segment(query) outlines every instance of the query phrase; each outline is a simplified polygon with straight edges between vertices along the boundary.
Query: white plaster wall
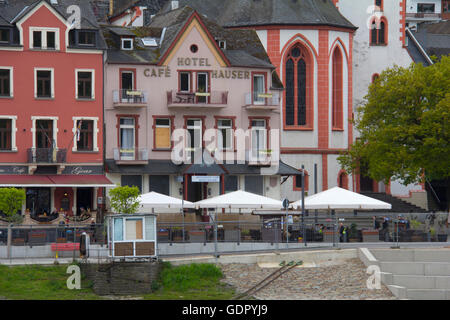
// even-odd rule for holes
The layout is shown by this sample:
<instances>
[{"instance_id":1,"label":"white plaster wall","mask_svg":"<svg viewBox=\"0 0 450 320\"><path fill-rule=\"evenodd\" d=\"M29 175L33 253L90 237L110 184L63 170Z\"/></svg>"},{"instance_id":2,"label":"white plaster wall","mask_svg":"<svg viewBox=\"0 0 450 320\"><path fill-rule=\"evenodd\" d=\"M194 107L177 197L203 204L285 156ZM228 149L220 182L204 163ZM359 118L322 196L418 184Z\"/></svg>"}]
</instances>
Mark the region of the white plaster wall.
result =
<instances>
[{"instance_id":1,"label":"white plaster wall","mask_svg":"<svg viewBox=\"0 0 450 320\"><path fill-rule=\"evenodd\" d=\"M267 52L267 30L256 30L256 32L260 40L260 41L264 47Z\"/></svg>"},{"instance_id":2,"label":"white plaster wall","mask_svg":"<svg viewBox=\"0 0 450 320\"><path fill-rule=\"evenodd\" d=\"M417 13L417 5L418 3L429 4L435 4L435 13L440 13L442 12L441 5L441 0L407 0L406 7L406 12L409 13Z\"/></svg>"},{"instance_id":3,"label":"white plaster wall","mask_svg":"<svg viewBox=\"0 0 450 320\"><path fill-rule=\"evenodd\" d=\"M298 34L300 34L306 38L312 45L316 51L317 52L318 52L319 44L319 31L317 30L280 30L280 50L283 50L285 44L289 42L289 40Z\"/></svg>"},{"instance_id":4,"label":"white plaster wall","mask_svg":"<svg viewBox=\"0 0 450 320\"><path fill-rule=\"evenodd\" d=\"M409 196L409 191L422 191L422 189L421 185L415 184L409 184L405 186L406 185L401 184L401 181L397 180L393 181L391 181L391 194L395 196Z\"/></svg>"},{"instance_id":5,"label":"white plaster wall","mask_svg":"<svg viewBox=\"0 0 450 320\"><path fill-rule=\"evenodd\" d=\"M341 169L342 169L340 164L337 159L339 155L332 154L334 155L329 155L327 156L328 166L328 189L338 186L338 175ZM352 175L348 175L348 190L352 191L356 191L353 188L354 184L353 181L353 177Z\"/></svg>"},{"instance_id":6,"label":"white plaster wall","mask_svg":"<svg viewBox=\"0 0 450 320\"><path fill-rule=\"evenodd\" d=\"M303 164L305 168L309 175L308 191L308 195L314 194L314 164L317 164L317 188L318 192L322 191L322 155L303 154L299 155L292 154L286 154L282 156L284 162L300 170ZM293 191L293 177L289 177L288 180L281 185L281 198L287 198L291 201L298 201L301 197L301 191Z\"/></svg>"}]
</instances>

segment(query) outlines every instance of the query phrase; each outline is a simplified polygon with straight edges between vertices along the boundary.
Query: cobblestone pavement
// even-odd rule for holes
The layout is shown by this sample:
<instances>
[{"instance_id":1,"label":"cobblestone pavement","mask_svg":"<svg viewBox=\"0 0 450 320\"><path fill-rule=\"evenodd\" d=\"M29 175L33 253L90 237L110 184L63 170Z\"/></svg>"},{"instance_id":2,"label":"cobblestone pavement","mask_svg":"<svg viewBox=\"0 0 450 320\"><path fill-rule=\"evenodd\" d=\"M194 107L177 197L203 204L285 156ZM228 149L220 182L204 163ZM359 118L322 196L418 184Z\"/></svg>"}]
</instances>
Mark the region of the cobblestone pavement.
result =
<instances>
[{"instance_id":1,"label":"cobblestone pavement","mask_svg":"<svg viewBox=\"0 0 450 320\"><path fill-rule=\"evenodd\" d=\"M268 286L255 294L254 298L262 300L379 300L397 299L392 294L387 287L382 284L380 290L371 290L367 289L366 282L370 275L366 274L366 268L359 259L350 259L343 264L327 266L321 266L308 268L304 267L295 268L277 279ZM222 281L236 288L237 292L244 292L276 270L275 268L261 268L255 264L248 265L244 264L226 264L220 265L225 277Z\"/></svg>"}]
</instances>

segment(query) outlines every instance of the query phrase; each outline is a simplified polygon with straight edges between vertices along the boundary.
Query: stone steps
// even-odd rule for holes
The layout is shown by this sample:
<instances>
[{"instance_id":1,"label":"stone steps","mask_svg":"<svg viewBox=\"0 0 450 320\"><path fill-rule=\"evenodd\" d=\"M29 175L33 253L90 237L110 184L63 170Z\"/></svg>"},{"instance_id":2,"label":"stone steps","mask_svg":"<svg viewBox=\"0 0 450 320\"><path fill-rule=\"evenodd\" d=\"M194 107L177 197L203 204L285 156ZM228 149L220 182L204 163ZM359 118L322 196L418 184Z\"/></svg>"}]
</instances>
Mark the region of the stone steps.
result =
<instances>
[{"instance_id":1,"label":"stone steps","mask_svg":"<svg viewBox=\"0 0 450 320\"><path fill-rule=\"evenodd\" d=\"M382 270L388 273L408 275L438 276L446 276L450 275L450 263L442 262L380 262L379 265Z\"/></svg>"}]
</instances>

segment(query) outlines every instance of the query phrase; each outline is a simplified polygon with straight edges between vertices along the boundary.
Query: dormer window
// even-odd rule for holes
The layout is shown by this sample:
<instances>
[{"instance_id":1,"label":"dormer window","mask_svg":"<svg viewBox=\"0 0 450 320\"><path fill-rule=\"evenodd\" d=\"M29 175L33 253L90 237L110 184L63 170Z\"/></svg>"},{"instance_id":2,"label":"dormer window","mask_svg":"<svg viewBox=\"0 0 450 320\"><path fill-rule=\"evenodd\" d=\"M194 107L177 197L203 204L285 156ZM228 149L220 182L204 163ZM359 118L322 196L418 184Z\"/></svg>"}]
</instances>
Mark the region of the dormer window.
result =
<instances>
[{"instance_id":1,"label":"dormer window","mask_svg":"<svg viewBox=\"0 0 450 320\"><path fill-rule=\"evenodd\" d=\"M94 46L96 41L95 40L95 32L93 31L79 31L78 34L78 45L85 45Z\"/></svg>"},{"instance_id":2,"label":"dormer window","mask_svg":"<svg viewBox=\"0 0 450 320\"><path fill-rule=\"evenodd\" d=\"M10 30L8 29L0 29L0 43L9 43L10 39L9 40L10 36Z\"/></svg>"},{"instance_id":3,"label":"dormer window","mask_svg":"<svg viewBox=\"0 0 450 320\"><path fill-rule=\"evenodd\" d=\"M122 45L121 46L122 50L133 50L133 39L131 38L122 38L121 41L122 41Z\"/></svg>"},{"instance_id":4,"label":"dormer window","mask_svg":"<svg viewBox=\"0 0 450 320\"><path fill-rule=\"evenodd\" d=\"M51 50L59 50L59 30L54 28L38 28L30 27L30 48L34 49Z\"/></svg>"}]
</instances>

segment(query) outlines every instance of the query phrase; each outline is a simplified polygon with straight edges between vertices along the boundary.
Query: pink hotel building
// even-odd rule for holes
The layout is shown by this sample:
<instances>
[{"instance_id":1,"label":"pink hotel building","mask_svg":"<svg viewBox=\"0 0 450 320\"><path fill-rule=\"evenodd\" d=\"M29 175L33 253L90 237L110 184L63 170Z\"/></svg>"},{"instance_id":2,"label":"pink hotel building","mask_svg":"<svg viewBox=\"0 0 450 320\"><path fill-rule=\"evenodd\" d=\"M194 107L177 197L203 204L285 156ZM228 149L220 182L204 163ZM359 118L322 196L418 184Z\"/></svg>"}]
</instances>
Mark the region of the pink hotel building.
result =
<instances>
[{"instance_id":1,"label":"pink hotel building","mask_svg":"<svg viewBox=\"0 0 450 320\"><path fill-rule=\"evenodd\" d=\"M108 46L105 68L105 124L106 150L105 165L108 178L116 184L138 186L142 192L155 191L191 201L196 201L240 189L279 199L281 195L281 176L297 175L299 171L276 160L276 168L271 174L263 175L264 169L279 151L280 103L283 86L254 30L226 30L187 7L164 14L155 16L150 26L136 29L109 26L104 28L103 33ZM224 150L236 156L240 153L239 138L235 133L240 130L249 132L245 146L245 158L233 163L214 161L210 164L210 153L202 160L192 154L208 145L217 151ZM172 156L181 152L194 163L173 163ZM178 138L186 136L184 132L180 134L178 129L184 129L192 139L186 139L177 144ZM211 140L209 129L216 129Z\"/></svg>"}]
</instances>

